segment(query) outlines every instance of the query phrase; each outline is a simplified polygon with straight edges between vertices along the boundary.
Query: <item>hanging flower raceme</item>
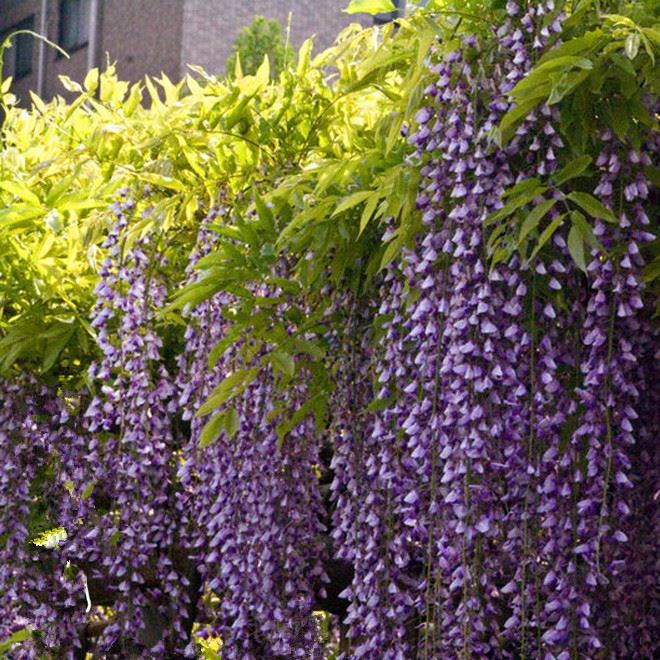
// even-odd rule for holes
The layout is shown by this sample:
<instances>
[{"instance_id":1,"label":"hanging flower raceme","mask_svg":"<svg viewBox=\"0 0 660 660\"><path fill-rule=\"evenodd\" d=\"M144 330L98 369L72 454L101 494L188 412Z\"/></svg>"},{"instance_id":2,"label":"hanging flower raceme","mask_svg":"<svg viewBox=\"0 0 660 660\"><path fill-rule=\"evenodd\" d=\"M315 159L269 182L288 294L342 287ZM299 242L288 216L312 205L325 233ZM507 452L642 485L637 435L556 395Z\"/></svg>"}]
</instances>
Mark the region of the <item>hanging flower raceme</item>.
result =
<instances>
[{"instance_id":1,"label":"hanging flower raceme","mask_svg":"<svg viewBox=\"0 0 660 660\"><path fill-rule=\"evenodd\" d=\"M103 358L91 367L89 375L97 381L99 390L86 411L87 428L91 438L88 455L82 459L89 474L97 475L100 491L94 495L99 505L94 518L71 541L66 550L72 561L91 566L91 577L109 584L116 618L105 628L98 645L112 647L119 635L127 651L149 653L178 649L186 636L181 623L188 617L190 577L186 566L177 563L170 549L182 544L178 529L173 481L176 473L171 417L176 408L173 404L174 389L160 355L162 343L155 326L155 314L165 303L167 290L159 278L159 270L164 264L164 257L158 253L158 236L152 233L129 242L128 221L136 207L124 190L122 199L113 206L114 224L105 242L109 254L102 264L92 322Z\"/></svg>"},{"instance_id":2,"label":"hanging flower raceme","mask_svg":"<svg viewBox=\"0 0 660 660\"><path fill-rule=\"evenodd\" d=\"M0 445L4 465L0 485L0 636L5 637L24 628L43 631L42 635L19 651L15 658L31 658L43 653L58 653L65 658L73 658L81 647L80 635L85 619L85 589L80 577L67 571L66 562L57 548L66 535L66 529L70 527L71 518L41 503L43 498L56 504L69 499L63 480L59 478L61 467L59 458L65 459L68 444L75 442L65 401L48 388L29 376L21 376L13 381L4 381L0 389ZM49 624L64 612L68 615L65 623L57 628Z\"/></svg>"},{"instance_id":3,"label":"hanging flower raceme","mask_svg":"<svg viewBox=\"0 0 660 660\"><path fill-rule=\"evenodd\" d=\"M326 578L321 564L326 551L321 537L323 512L317 477L319 444L311 419L294 425L283 442L275 430L283 415L275 409L276 405L300 406L305 400L305 387L286 392L293 399L278 402L274 372L262 363L263 351L246 363L241 353L242 342L235 342L214 357L209 370L210 351L232 330L226 312L236 303L229 294L219 293L191 311L184 354L180 357L180 398L185 418L191 421L190 442L184 449L185 461L180 470L186 505L195 528L188 547L204 580L205 590L219 599L218 610L209 616L206 634L218 634L223 640L223 653L236 658L275 656L308 658L319 656L317 624L312 614L316 586ZM216 410L196 415L206 400L226 377L253 372L239 394ZM212 232L203 228L191 268L212 239ZM282 293L262 287L255 289L255 295L276 297ZM284 316L286 306L273 313Z\"/></svg>"}]
</instances>

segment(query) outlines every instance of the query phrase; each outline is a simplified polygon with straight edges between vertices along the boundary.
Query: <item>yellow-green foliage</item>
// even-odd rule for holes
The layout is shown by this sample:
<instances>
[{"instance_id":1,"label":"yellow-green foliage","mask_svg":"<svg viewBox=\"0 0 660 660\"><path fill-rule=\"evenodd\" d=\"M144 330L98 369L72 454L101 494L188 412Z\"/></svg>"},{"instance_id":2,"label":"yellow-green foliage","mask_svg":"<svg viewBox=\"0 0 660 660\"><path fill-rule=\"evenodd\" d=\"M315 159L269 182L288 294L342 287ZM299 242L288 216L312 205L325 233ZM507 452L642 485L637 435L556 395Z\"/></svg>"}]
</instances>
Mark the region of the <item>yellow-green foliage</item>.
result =
<instances>
[{"instance_id":1,"label":"yellow-green foliage","mask_svg":"<svg viewBox=\"0 0 660 660\"><path fill-rule=\"evenodd\" d=\"M222 194L227 205L246 212L258 189L289 216L278 249L295 236L298 247L311 237L301 231L310 226L317 238L332 225L334 238L324 247L342 258L334 239L347 245L356 240L372 217L396 216L413 208L415 186L402 166L405 142L398 133L421 95L423 64L435 32L420 20L404 24L393 39L390 27L379 31L348 28L333 47L312 59L312 41L304 43L295 62L274 81L266 58L256 74L218 80L199 69L178 84L164 77L131 86L119 80L112 65L102 75L90 70L82 85L63 77L63 86L79 95L71 104L58 97L48 104L33 95L31 109L16 108L6 80L2 87L7 117L2 130L0 171L0 369L7 370L18 361L40 370L79 374L90 352L92 331L87 322L108 222L105 211L121 187L129 187L138 201L144 184L152 189L151 197L137 202L139 206L155 205L155 212L132 228L136 235L157 225L165 249L170 251L173 277L179 280L203 210Z\"/></svg>"}]
</instances>

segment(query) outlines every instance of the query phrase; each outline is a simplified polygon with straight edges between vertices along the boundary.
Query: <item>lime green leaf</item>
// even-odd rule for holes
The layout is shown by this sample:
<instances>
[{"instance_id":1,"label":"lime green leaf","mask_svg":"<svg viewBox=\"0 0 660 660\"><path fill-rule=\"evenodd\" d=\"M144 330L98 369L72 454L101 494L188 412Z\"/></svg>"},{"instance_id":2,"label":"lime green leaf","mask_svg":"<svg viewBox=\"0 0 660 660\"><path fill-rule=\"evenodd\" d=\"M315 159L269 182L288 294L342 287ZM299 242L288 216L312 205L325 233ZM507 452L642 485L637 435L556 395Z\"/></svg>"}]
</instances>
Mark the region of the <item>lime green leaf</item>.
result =
<instances>
[{"instance_id":1,"label":"lime green leaf","mask_svg":"<svg viewBox=\"0 0 660 660\"><path fill-rule=\"evenodd\" d=\"M93 68L88 71L85 77L83 82L83 86L89 94L94 94L98 86L99 80L99 72L98 68Z\"/></svg>"},{"instance_id":2,"label":"lime green leaf","mask_svg":"<svg viewBox=\"0 0 660 660\"><path fill-rule=\"evenodd\" d=\"M0 653L11 650L14 645L32 638L32 632L31 628L27 627L14 633L9 637L1 641L0 642Z\"/></svg>"},{"instance_id":3,"label":"lime green leaf","mask_svg":"<svg viewBox=\"0 0 660 660\"><path fill-rule=\"evenodd\" d=\"M75 193L63 196L58 200L56 205L59 210L84 210L96 208L102 208L107 206L107 202L103 200L91 198L88 194L82 193Z\"/></svg>"},{"instance_id":4,"label":"lime green leaf","mask_svg":"<svg viewBox=\"0 0 660 660\"><path fill-rule=\"evenodd\" d=\"M660 46L660 30L650 27L642 28L642 32L647 38L655 43L655 44Z\"/></svg>"},{"instance_id":5,"label":"lime green leaf","mask_svg":"<svg viewBox=\"0 0 660 660\"><path fill-rule=\"evenodd\" d=\"M612 211L606 207L598 200L590 194L582 192L572 192L567 195L567 198L574 202L590 215L593 217L599 218L612 223L618 223L618 220Z\"/></svg>"},{"instance_id":6,"label":"lime green leaf","mask_svg":"<svg viewBox=\"0 0 660 660\"><path fill-rule=\"evenodd\" d=\"M557 200L553 199L545 200L536 206L534 208L527 216L523 222L520 231L518 239L519 244L536 228L542 219L554 206Z\"/></svg>"},{"instance_id":7,"label":"lime green leaf","mask_svg":"<svg viewBox=\"0 0 660 660\"><path fill-rule=\"evenodd\" d=\"M258 367L254 367L250 369L239 369L228 376L218 385L198 411L196 416L203 416L208 414L224 403L241 393L255 378L258 372Z\"/></svg>"},{"instance_id":8,"label":"lime green leaf","mask_svg":"<svg viewBox=\"0 0 660 660\"><path fill-rule=\"evenodd\" d=\"M370 190L366 191L358 191L343 199L336 207L332 215L333 217L358 205L368 199L377 192Z\"/></svg>"},{"instance_id":9,"label":"lime green leaf","mask_svg":"<svg viewBox=\"0 0 660 660\"><path fill-rule=\"evenodd\" d=\"M298 52L297 74L300 76L304 75L308 69L310 64L310 58L313 46L313 39L306 39L303 43Z\"/></svg>"},{"instance_id":10,"label":"lime green leaf","mask_svg":"<svg viewBox=\"0 0 660 660\"><path fill-rule=\"evenodd\" d=\"M586 268L584 252L584 243L582 235L580 231L576 226L572 226L569 231L567 245L568 243L568 250L577 266L584 272L586 273Z\"/></svg>"},{"instance_id":11,"label":"lime green leaf","mask_svg":"<svg viewBox=\"0 0 660 660\"><path fill-rule=\"evenodd\" d=\"M199 444L201 448L205 448L216 442L225 427L225 411L222 411L211 418L204 426L200 434Z\"/></svg>"},{"instance_id":12,"label":"lime green leaf","mask_svg":"<svg viewBox=\"0 0 660 660\"><path fill-rule=\"evenodd\" d=\"M283 351L273 351L269 356L272 365L280 371L290 377L295 374L295 361L291 355Z\"/></svg>"},{"instance_id":13,"label":"lime green leaf","mask_svg":"<svg viewBox=\"0 0 660 660\"><path fill-rule=\"evenodd\" d=\"M634 22L628 17L622 15L616 14L605 14L601 17L617 25L621 25L627 27L632 28L636 27Z\"/></svg>"},{"instance_id":14,"label":"lime green leaf","mask_svg":"<svg viewBox=\"0 0 660 660\"><path fill-rule=\"evenodd\" d=\"M226 410L225 429L226 433L229 438L233 438L236 434L240 426L240 417L237 410L233 407Z\"/></svg>"},{"instance_id":15,"label":"lime green leaf","mask_svg":"<svg viewBox=\"0 0 660 660\"><path fill-rule=\"evenodd\" d=\"M40 547L51 548L56 548L59 544L67 539L67 533L64 527L60 527L45 531L31 541L33 544Z\"/></svg>"},{"instance_id":16,"label":"lime green leaf","mask_svg":"<svg viewBox=\"0 0 660 660\"><path fill-rule=\"evenodd\" d=\"M624 50L626 55L630 60L634 60L639 52L640 40L640 36L638 32L634 32L629 34L625 41Z\"/></svg>"},{"instance_id":17,"label":"lime green leaf","mask_svg":"<svg viewBox=\"0 0 660 660\"><path fill-rule=\"evenodd\" d=\"M41 202L35 193L31 191L28 187L21 183L14 181L0 181L0 187L18 197L24 201L36 207L40 206Z\"/></svg>"},{"instance_id":18,"label":"lime green leaf","mask_svg":"<svg viewBox=\"0 0 660 660\"><path fill-rule=\"evenodd\" d=\"M138 175L140 179L146 182L176 191L183 192L187 191L187 186L181 182L171 177L152 173L145 173L143 172Z\"/></svg>"},{"instance_id":19,"label":"lime green leaf","mask_svg":"<svg viewBox=\"0 0 660 660\"><path fill-rule=\"evenodd\" d=\"M88 499L91 495L95 487L96 483L96 481L92 481L84 490L81 495L81 499L84 500Z\"/></svg>"},{"instance_id":20,"label":"lime green leaf","mask_svg":"<svg viewBox=\"0 0 660 660\"><path fill-rule=\"evenodd\" d=\"M565 182L571 179L576 178L583 174L592 161L592 157L587 155L583 155L571 161L560 170L554 174L553 178L556 185L560 185Z\"/></svg>"},{"instance_id":21,"label":"lime green leaf","mask_svg":"<svg viewBox=\"0 0 660 660\"><path fill-rule=\"evenodd\" d=\"M396 11L396 7L391 0L351 0L348 6L344 9L342 11L349 14L361 13L376 14Z\"/></svg>"}]
</instances>

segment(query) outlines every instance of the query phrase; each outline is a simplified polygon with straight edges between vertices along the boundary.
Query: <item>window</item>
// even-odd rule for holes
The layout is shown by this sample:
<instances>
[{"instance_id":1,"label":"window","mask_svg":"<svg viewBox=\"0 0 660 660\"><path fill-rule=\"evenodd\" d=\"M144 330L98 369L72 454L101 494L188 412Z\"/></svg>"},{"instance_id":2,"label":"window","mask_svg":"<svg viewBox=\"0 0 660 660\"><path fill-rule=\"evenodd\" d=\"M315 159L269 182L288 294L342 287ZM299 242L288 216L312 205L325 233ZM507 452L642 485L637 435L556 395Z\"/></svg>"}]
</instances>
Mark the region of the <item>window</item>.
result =
<instances>
[{"instance_id":1,"label":"window","mask_svg":"<svg viewBox=\"0 0 660 660\"><path fill-rule=\"evenodd\" d=\"M16 80L24 77L28 75L32 72L33 48L34 36L27 34L19 34L11 39L11 48L5 50L4 57L4 76L11 76ZM19 30L34 30L34 16L31 16L15 25L0 36L0 42L3 42L6 37Z\"/></svg>"},{"instance_id":2,"label":"window","mask_svg":"<svg viewBox=\"0 0 660 660\"><path fill-rule=\"evenodd\" d=\"M59 45L68 52L72 51L86 45L88 41L89 19L89 0L61 0L59 8Z\"/></svg>"},{"instance_id":3,"label":"window","mask_svg":"<svg viewBox=\"0 0 660 660\"><path fill-rule=\"evenodd\" d=\"M392 2L397 9L395 11L378 14L374 16L374 24L381 25L394 20L401 17L405 16L405 10L406 0L392 0Z\"/></svg>"}]
</instances>

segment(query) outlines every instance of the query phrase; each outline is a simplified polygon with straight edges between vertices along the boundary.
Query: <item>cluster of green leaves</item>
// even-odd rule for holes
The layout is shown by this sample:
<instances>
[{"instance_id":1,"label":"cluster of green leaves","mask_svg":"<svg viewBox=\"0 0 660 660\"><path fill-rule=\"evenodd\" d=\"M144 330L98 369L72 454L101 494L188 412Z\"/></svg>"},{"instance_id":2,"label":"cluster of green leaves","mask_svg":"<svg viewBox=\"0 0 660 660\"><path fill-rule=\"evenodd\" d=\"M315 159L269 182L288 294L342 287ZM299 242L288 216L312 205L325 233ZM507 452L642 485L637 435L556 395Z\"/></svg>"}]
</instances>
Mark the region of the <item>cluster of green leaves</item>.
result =
<instances>
[{"instance_id":1,"label":"cluster of green leaves","mask_svg":"<svg viewBox=\"0 0 660 660\"><path fill-rule=\"evenodd\" d=\"M415 206L420 168L411 166L407 158L412 151L401 130L414 123L414 115L424 101L424 90L431 78L426 63L432 47L451 51L459 45L459 29L482 29L493 7L461 25L449 3L439 3L447 10L417 11L380 29L364 31L353 25L340 35L335 46L318 57L311 68L334 72L323 81L327 94L315 102L315 118L300 134L289 132L276 151L288 156L254 185L245 205L234 203L233 212L222 225L213 227L220 238L213 252L199 263L201 278L178 293L171 309L194 305L221 290L232 292L237 298L226 314L232 328L211 354L211 365L231 346L248 336L236 358L235 370L211 396L199 415L218 411L205 425L203 443L211 443L223 432L233 434L236 424L231 401L266 370L274 375L282 396L273 414L281 441L295 424L310 413L322 427L332 388L329 372L327 332L347 310L336 310L328 317L336 296L348 291L357 299L371 295L376 274L414 240L422 223ZM304 382L308 398L302 406L290 410L286 391ZM382 11L382 3L352 3L348 11ZM276 275L273 265L286 263L287 278ZM382 239L384 223L395 227L385 244ZM284 71L277 85L289 85L291 71ZM267 95L259 96L262 115L267 116ZM268 296L254 294L256 290L279 293ZM299 99L300 107L310 100ZM260 144L270 147L266 138Z\"/></svg>"},{"instance_id":2,"label":"cluster of green leaves","mask_svg":"<svg viewBox=\"0 0 660 660\"><path fill-rule=\"evenodd\" d=\"M250 75L255 74L266 55L271 63L273 77L275 77L286 68L288 64L293 63L295 59L295 53L288 40L282 33L282 26L277 20L268 19L263 16L255 16L251 24L242 29L232 47L232 53L227 61L226 72L230 75L237 71L239 75L245 74Z\"/></svg>"},{"instance_id":3,"label":"cluster of green leaves","mask_svg":"<svg viewBox=\"0 0 660 660\"><path fill-rule=\"evenodd\" d=\"M638 151L647 137L658 128L658 117L652 114L650 99L657 99L660 88L660 71L656 63L660 56L660 24L657 4L654 11L646 10L642 2L622 5L620 14L611 13L599 3L589 0L581 0L575 3L564 25L560 44L546 51L529 73L512 90L511 97L517 104L504 117L493 137L501 144L508 142L528 114L542 104L558 107L560 115L559 129L567 145L559 171L543 180L537 177L525 180L506 192L504 207L488 219L491 230L488 244L493 264L506 260L517 250L524 259L533 259L546 245L557 229L569 222L568 249L579 269L586 270L586 253L589 248L595 248L605 255L605 249L594 236L592 225L595 219L618 223L617 216L589 193L596 185L599 173L594 163L603 146L602 133L609 129L621 142ZM646 279L657 289L660 275L660 254L657 242L648 248L650 253ZM653 164L644 173L656 185L660 179L660 170ZM549 223L546 218L553 208L561 214ZM624 245L611 248L614 252L625 249Z\"/></svg>"},{"instance_id":4,"label":"cluster of green leaves","mask_svg":"<svg viewBox=\"0 0 660 660\"><path fill-rule=\"evenodd\" d=\"M286 138L272 148L281 161L267 163L264 178L256 182L243 204L237 199L223 225L212 226L220 238L213 252L199 263L201 279L181 291L172 304L174 309L194 304L221 290L232 292L237 300L225 313L233 328L211 354L211 365L238 339L249 336L236 358L236 370L215 391L200 412L201 416L222 409L205 426L204 443L211 442L223 431L232 434L236 414L228 404L266 368L275 376L282 393L281 406L274 411L281 439L303 417L312 413L321 426L332 387L326 367L328 315L333 299L326 286L351 289L355 295L362 295L385 259L392 258L406 240L412 240L418 219L414 209L418 174L404 162L409 149L400 130L416 111L426 79L424 61L436 33L424 23L403 22L395 36L391 25L379 33L350 28L341 35L335 47L322 54L312 65L301 59L295 72L286 70L271 90L274 100L284 84L285 99L296 93L295 79L307 70L336 71L321 83L322 93L292 99L298 113L311 99L315 117L301 129L288 120ZM304 381L309 396L306 404L288 411L286 390ZM380 220L401 218L400 238L382 246ZM268 122L278 126L279 115L272 119L268 92L259 97L259 112ZM286 277L277 274L275 264L287 263ZM272 135L259 143L271 151ZM254 294L255 290L278 293L270 296Z\"/></svg>"},{"instance_id":5,"label":"cluster of green leaves","mask_svg":"<svg viewBox=\"0 0 660 660\"><path fill-rule=\"evenodd\" d=\"M324 367L323 318L332 300L323 290L328 281L362 296L377 271L413 240L420 226L415 204L418 171L405 163L409 148L401 134L402 126L411 123L429 79L425 60L438 33L449 51L457 45L456 31L486 24L494 3L476 18L456 9L453 2L434 0L431 12L414 11L395 25L364 31L354 25L339 36L335 46L312 59L310 40L276 77L266 57L252 74L218 78L199 69L178 84L164 77L131 86L117 79L111 66L102 74L91 70L82 85L63 77L63 86L78 97L69 104L59 97L47 104L33 95L31 111L18 108L5 80L1 99L6 112L0 157L0 368L6 372L17 364L41 372L44 378L79 381L94 353L93 330L87 323L99 266L105 252L102 243L110 222L105 210L123 186L129 188L141 211L151 208L149 216L132 224L130 240L151 230L170 263L162 275L177 289L202 216L210 206L221 201L233 212L215 228L219 238L216 250L200 264L201 280L180 292L162 318L168 356L176 350L181 307L196 303L222 289L235 293L237 302L230 311L233 330L212 355L214 361L229 344L247 333L252 339L239 361L247 365L256 354L262 355L262 367L273 370L284 390L301 379L310 382L310 400L318 417L326 403L330 386ZM394 222L396 229L387 245L381 242L382 221ZM233 429L235 417L227 410L213 428ZM285 260L290 264L286 280L273 275L273 264ZM282 291L271 299L251 294L256 287ZM228 403L237 391L233 387L218 399ZM282 302L289 308L284 316L273 313ZM148 198L141 193L145 184L152 189Z\"/></svg>"},{"instance_id":6,"label":"cluster of green leaves","mask_svg":"<svg viewBox=\"0 0 660 660\"><path fill-rule=\"evenodd\" d=\"M131 86L117 79L111 66L102 76L91 70L82 85L63 78L65 88L79 95L70 105L59 97L48 104L33 95L31 111L16 107L6 80L3 86L3 104L8 114L1 131L3 146L0 156L0 367L4 372L17 362L43 372L79 373L93 355L92 331L87 322L99 265L104 255L102 243L110 222L105 211L121 187L128 187L138 202L138 212L152 206L153 213L130 228L134 237L156 228L171 264L166 276L174 287L181 279L203 210L217 201L220 190L229 206L240 205L254 186L268 179L267 171L280 173L296 163L305 149L317 143L312 130L333 97L319 66L312 66L310 41L300 51L298 64L278 82L272 82L267 58L255 74L220 80L201 71L176 85L165 77ZM152 189L148 198L141 194L144 184ZM146 89L149 107L142 101Z\"/></svg>"}]
</instances>

